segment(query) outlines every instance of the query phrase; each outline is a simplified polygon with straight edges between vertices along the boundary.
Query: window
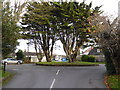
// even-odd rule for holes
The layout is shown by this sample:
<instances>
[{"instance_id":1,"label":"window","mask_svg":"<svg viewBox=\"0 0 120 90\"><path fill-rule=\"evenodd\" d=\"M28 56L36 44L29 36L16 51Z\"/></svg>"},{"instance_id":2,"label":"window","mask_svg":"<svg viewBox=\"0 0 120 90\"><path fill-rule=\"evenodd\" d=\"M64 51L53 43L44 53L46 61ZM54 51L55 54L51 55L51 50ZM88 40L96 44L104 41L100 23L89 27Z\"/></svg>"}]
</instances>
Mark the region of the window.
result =
<instances>
[{"instance_id":1,"label":"window","mask_svg":"<svg viewBox=\"0 0 120 90\"><path fill-rule=\"evenodd\" d=\"M100 52L100 49L97 49L97 52Z\"/></svg>"}]
</instances>

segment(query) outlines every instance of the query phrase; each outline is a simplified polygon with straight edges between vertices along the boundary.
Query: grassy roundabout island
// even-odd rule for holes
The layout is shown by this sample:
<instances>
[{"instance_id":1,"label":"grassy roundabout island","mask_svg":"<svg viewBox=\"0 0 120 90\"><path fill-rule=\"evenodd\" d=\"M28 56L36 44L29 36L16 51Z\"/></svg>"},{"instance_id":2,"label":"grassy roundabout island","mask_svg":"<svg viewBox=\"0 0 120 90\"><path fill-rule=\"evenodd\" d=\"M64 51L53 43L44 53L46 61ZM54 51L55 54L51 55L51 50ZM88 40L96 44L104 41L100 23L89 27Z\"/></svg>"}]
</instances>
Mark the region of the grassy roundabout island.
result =
<instances>
[{"instance_id":1,"label":"grassy roundabout island","mask_svg":"<svg viewBox=\"0 0 120 90\"><path fill-rule=\"evenodd\" d=\"M79 61L73 63L65 62L40 62L36 63L36 65L49 66L98 66L100 64L104 64L104 63L90 62L77 62Z\"/></svg>"}]
</instances>

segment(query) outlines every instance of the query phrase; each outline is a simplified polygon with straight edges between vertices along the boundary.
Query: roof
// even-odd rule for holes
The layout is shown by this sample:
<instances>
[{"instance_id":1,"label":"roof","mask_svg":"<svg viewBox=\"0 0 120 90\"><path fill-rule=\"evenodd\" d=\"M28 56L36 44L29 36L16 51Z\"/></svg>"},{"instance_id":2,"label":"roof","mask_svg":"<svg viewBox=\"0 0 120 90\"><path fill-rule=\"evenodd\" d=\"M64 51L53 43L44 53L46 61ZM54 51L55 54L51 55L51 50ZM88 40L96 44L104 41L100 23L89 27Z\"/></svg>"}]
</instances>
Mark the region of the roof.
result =
<instances>
[{"instance_id":1,"label":"roof","mask_svg":"<svg viewBox=\"0 0 120 90\"><path fill-rule=\"evenodd\" d=\"M102 49L94 47L89 53L88 55L103 55L103 53ZM99 50L99 51L98 52L98 50Z\"/></svg>"},{"instance_id":2,"label":"roof","mask_svg":"<svg viewBox=\"0 0 120 90\"><path fill-rule=\"evenodd\" d=\"M36 56L36 52L24 52L22 53L26 56ZM65 57L66 55L53 54L53 56L61 56ZM12 56L16 56L15 52L14 54L13 52ZM41 53L41 54L45 55L42 53Z\"/></svg>"},{"instance_id":3,"label":"roof","mask_svg":"<svg viewBox=\"0 0 120 90\"><path fill-rule=\"evenodd\" d=\"M24 52L24 55L27 56L36 56L36 52Z\"/></svg>"},{"instance_id":4,"label":"roof","mask_svg":"<svg viewBox=\"0 0 120 90\"><path fill-rule=\"evenodd\" d=\"M87 48L80 53L80 55L88 55L89 53L93 48L94 47L91 47Z\"/></svg>"}]
</instances>

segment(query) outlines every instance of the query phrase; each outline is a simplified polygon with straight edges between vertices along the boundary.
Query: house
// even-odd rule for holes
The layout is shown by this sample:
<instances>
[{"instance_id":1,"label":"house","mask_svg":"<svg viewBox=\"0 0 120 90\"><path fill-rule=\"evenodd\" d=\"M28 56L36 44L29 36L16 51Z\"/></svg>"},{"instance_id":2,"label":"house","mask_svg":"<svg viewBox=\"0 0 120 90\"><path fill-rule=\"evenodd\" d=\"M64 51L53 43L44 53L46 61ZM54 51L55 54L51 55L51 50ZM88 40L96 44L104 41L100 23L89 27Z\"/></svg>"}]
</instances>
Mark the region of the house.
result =
<instances>
[{"instance_id":1,"label":"house","mask_svg":"<svg viewBox=\"0 0 120 90\"><path fill-rule=\"evenodd\" d=\"M83 51L82 52L80 55L88 55L89 53L93 48L94 47L89 47L91 48L87 48Z\"/></svg>"},{"instance_id":2,"label":"house","mask_svg":"<svg viewBox=\"0 0 120 90\"><path fill-rule=\"evenodd\" d=\"M27 62L39 62L38 58L37 57L36 52L28 52L24 51L23 53L27 59L26 58ZM46 61L46 57L44 55L41 61L44 62ZM12 57L16 58L16 54L14 53L13 52Z\"/></svg>"},{"instance_id":3,"label":"house","mask_svg":"<svg viewBox=\"0 0 120 90\"><path fill-rule=\"evenodd\" d=\"M38 58L37 57L36 52L24 52L24 54L26 57L30 57L30 62L39 62ZM46 62L46 57L44 55L41 61L42 62Z\"/></svg>"},{"instance_id":4,"label":"house","mask_svg":"<svg viewBox=\"0 0 120 90\"><path fill-rule=\"evenodd\" d=\"M95 56L96 61L100 62L101 60L101 62L106 60L105 59L104 55L102 51L102 49L95 47L89 47L85 49L81 49L80 55L77 56L77 60L80 60L82 55L91 55Z\"/></svg>"},{"instance_id":5,"label":"house","mask_svg":"<svg viewBox=\"0 0 120 90\"><path fill-rule=\"evenodd\" d=\"M29 59L30 61L28 62L39 62L38 58L37 57L36 52L28 52L24 51L23 54L24 52L25 57ZM66 58L66 56L64 55L53 54L52 60L61 61L62 61L62 58ZM41 61L42 62L46 62L46 57L44 55ZM16 57L16 54L13 54L13 57Z\"/></svg>"},{"instance_id":6,"label":"house","mask_svg":"<svg viewBox=\"0 0 120 90\"><path fill-rule=\"evenodd\" d=\"M77 61L81 60L81 56L84 55L88 55L89 53L93 48L94 47L87 47L89 48L81 49L80 50L79 56L78 54L76 58Z\"/></svg>"},{"instance_id":7,"label":"house","mask_svg":"<svg viewBox=\"0 0 120 90\"><path fill-rule=\"evenodd\" d=\"M102 49L95 47L92 49L91 50L88 54L88 55L92 55L95 56L96 60L96 61L100 62L105 61L105 57L102 51Z\"/></svg>"},{"instance_id":8,"label":"house","mask_svg":"<svg viewBox=\"0 0 120 90\"><path fill-rule=\"evenodd\" d=\"M35 52L24 52L24 54L27 58L28 56L30 60L30 62L38 62L38 59Z\"/></svg>"}]
</instances>

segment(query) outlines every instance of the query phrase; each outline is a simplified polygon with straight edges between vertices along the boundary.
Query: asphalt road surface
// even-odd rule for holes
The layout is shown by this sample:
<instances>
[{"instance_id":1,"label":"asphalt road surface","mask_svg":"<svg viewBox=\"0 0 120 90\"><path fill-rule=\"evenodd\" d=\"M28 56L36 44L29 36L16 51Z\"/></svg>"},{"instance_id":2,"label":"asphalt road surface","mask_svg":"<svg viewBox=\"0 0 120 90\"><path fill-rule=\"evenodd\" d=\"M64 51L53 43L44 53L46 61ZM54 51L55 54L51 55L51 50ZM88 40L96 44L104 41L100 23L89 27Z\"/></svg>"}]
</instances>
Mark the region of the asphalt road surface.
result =
<instances>
[{"instance_id":1,"label":"asphalt road surface","mask_svg":"<svg viewBox=\"0 0 120 90\"><path fill-rule=\"evenodd\" d=\"M5 88L52 88L50 89L55 88L106 88L106 87L103 82L103 77L106 71L105 66L103 65L98 66L94 66L76 67L68 67L46 66L37 66L34 64L24 64L20 65L7 65L7 70L9 71L16 72L16 74L7 84L2 87Z\"/></svg>"}]
</instances>

